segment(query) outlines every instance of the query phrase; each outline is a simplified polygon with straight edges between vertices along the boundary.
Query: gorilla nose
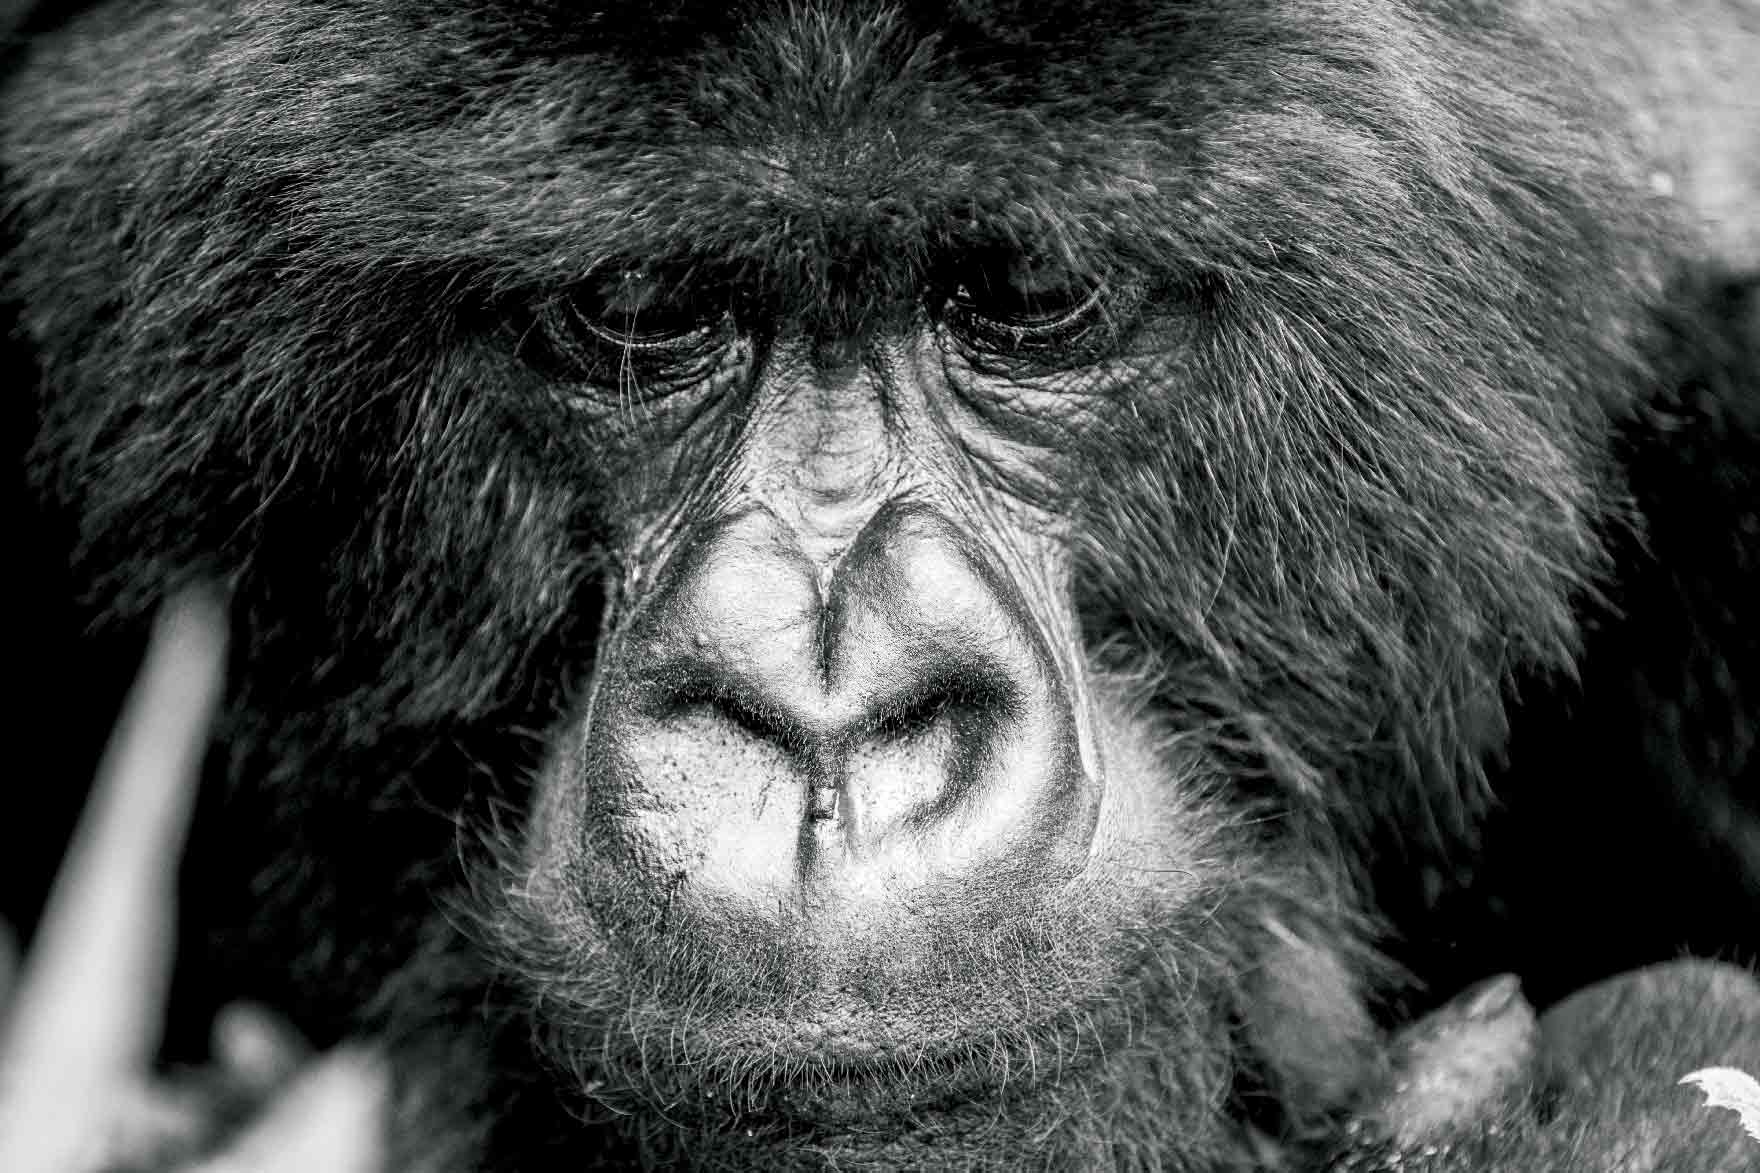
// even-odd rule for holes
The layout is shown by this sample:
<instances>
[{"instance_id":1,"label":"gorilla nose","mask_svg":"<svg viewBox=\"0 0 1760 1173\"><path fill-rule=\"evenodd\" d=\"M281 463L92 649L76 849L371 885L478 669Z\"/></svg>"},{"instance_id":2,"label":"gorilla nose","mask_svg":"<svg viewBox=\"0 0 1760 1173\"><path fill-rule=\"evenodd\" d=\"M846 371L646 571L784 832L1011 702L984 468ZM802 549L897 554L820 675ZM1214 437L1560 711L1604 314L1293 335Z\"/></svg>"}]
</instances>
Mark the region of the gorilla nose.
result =
<instances>
[{"instance_id":1,"label":"gorilla nose","mask_svg":"<svg viewBox=\"0 0 1760 1173\"><path fill-rule=\"evenodd\" d=\"M850 909L928 889L942 896L1003 891L1027 881L1053 883L1083 865L1093 827L1091 782L1083 773L1074 700L1022 591L977 542L927 506L895 504L878 512L831 570L817 566L768 512L745 513L683 553L604 664L585 754L610 775L591 782L607 804L612 845L631 867L656 870L721 907L729 900L761 913L785 898Z\"/></svg>"}]
</instances>

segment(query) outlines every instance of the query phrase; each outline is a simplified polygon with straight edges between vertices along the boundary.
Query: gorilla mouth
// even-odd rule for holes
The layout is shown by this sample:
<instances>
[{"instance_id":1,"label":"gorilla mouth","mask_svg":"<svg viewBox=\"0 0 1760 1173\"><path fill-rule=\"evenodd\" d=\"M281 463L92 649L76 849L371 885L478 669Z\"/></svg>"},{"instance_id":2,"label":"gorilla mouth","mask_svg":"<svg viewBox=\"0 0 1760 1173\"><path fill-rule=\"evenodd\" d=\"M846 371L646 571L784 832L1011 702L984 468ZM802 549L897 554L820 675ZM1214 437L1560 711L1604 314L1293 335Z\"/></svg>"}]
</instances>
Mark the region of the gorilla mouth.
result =
<instances>
[{"instance_id":1,"label":"gorilla mouth","mask_svg":"<svg viewBox=\"0 0 1760 1173\"><path fill-rule=\"evenodd\" d=\"M938 1112L962 1106L1029 1099L1047 1089L1071 1087L1125 1043L1127 1032L1123 1021L1090 1021L1073 1012L1031 1027L905 1048L884 1049L870 1042L865 1059L842 1047L807 1058L728 1049L720 1061L678 1065L657 1073L650 1065L640 1069L641 1083L625 1082L624 1092L637 1091L642 1102L662 1105L671 1114L679 1104L701 1103L704 1119L719 1127L739 1127L758 1115L828 1127L904 1119L929 1109ZM801 1023L775 1020L743 1024L739 1031L799 1032ZM594 1098L609 1103L611 1084L603 1082L590 1090ZM619 1067L600 1068L599 1079ZM630 1075L627 1061L620 1069Z\"/></svg>"},{"instance_id":2,"label":"gorilla mouth","mask_svg":"<svg viewBox=\"0 0 1760 1173\"><path fill-rule=\"evenodd\" d=\"M896 1132L920 1114L980 1113L1068 1095L1072 1089L1167 1055L1230 1056L1228 995L1237 958L1231 927L1242 914L1223 874L1206 868L1139 870L1124 850L1068 882L1044 889L998 918L995 905L967 904L865 927L801 904L762 915L693 896L681 882L657 902L648 878L613 861L581 859L564 875L525 872L519 880L495 885L502 903L484 918L503 939L497 952L528 993L529 1023L555 1069L571 1074L587 1099L614 1113L661 1111L670 1119L715 1132L767 1126L832 1130L888 1120ZM1102 845L1116 844L1124 816L1102 819ZM1004 872L986 877L979 888L1010 887Z\"/></svg>"},{"instance_id":3,"label":"gorilla mouth","mask_svg":"<svg viewBox=\"0 0 1760 1173\"><path fill-rule=\"evenodd\" d=\"M1045 925L1036 949L1020 943L1013 962L974 977L971 956L952 963L968 972L958 979L899 973L862 993L836 989L819 997L735 1006L699 971L688 995L674 982L639 1001L624 981L592 985L593 1003L573 1001L564 1016L553 997L538 1016L552 1062L577 1075L588 1099L617 1112L648 1108L694 1127L730 1132L770 1124L833 1130L849 1127L904 1129L921 1114L986 1113L1070 1093L1106 1069L1108 1083L1123 1069L1169 1054L1227 1055L1225 972L1183 963L1176 969L1165 962L1166 952L1145 947L1129 958L1111 955L1067 926ZM1224 950L1206 945L1193 952L1220 959Z\"/></svg>"}]
</instances>

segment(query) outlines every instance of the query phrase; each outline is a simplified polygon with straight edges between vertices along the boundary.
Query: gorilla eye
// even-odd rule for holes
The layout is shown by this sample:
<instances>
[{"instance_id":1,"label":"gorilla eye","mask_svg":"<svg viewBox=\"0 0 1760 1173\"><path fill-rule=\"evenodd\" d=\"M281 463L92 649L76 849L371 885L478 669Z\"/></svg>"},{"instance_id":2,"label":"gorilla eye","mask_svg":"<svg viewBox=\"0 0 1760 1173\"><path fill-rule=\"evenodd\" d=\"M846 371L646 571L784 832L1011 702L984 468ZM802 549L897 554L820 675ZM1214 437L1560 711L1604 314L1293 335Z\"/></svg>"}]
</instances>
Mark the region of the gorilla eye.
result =
<instances>
[{"instance_id":1,"label":"gorilla eye","mask_svg":"<svg viewBox=\"0 0 1760 1173\"><path fill-rule=\"evenodd\" d=\"M1103 282L1081 277L1017 254L981 261L954 273L947 301L946 319L957 335L983 350L1006 354L1066 348L1084 339L1100 320L1106 290Z\"/></svg>"},{"instance_id":2,"label":"gorilla eye","mask_svg":"<svg viewBox=\"0 0 1760 1173\"><path fill-rule=\"evenodd\" d=\"M582 331L598 342L622 350L655 354L696 350L709 341L728 320L727 308L715 306L711 300L693 297L674 284L642 271L625 271L567 299L564 305Z\"/></svg>"},{"instance_id":3,"label":"gorilla eye","mask_svg":"<svg viewBox=\"0 0 1760 1173\"><path fill-rule=\"evenodd\" d=\"M678 385L701 375L725 350L734 337L732 302L723 290L690 281L666 280L646 272L632 269L543 298L524 312L518 345L524 357L560 380L617 381L621 387L633 374L657 388Z\"/></svg>"}]
</instances>

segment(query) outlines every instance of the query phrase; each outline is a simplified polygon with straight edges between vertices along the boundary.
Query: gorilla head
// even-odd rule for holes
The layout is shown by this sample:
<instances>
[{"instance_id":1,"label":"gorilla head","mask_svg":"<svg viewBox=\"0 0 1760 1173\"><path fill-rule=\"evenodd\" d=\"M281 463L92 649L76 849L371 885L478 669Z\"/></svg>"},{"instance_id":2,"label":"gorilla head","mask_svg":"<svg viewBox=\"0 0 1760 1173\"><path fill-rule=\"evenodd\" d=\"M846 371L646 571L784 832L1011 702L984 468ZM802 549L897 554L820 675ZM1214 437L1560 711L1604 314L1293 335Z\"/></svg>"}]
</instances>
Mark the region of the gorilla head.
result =
<instances>
[{"instance_id":1,"label":"gorilla head","mask_svg":"<svg viewBox=\"0 0 1760 1173\"><path fill-rule=\"evenodd\" d=\"M218 787L190 865L205 883L188 947L236 992L284 1005L318 1039L369 1033L399 1059L401 1142L411 1159L496 1166L594 1151L740 1167L1111 1165L1205 1169L1255 1160L1247 1118L1292 1140L1348 1103L1379 1063L1371 1005L1390 979L1379 912L1416 911L1471 847L1512 679L1573 664L1582 605L1625 514L1613 432L1649 387L1656 307L1706 243L1690 190L1657 194L1665 150L1628 129L1639 67L1579 35L1602 15L1488 4L622 5L191 2L103 5L26 43L3 91L8 293L45 388L37 466L48 496L78 522L77 568L104 613L124 617L196 574L231 583L239 646Z\"/></svg>"}]
</instances>

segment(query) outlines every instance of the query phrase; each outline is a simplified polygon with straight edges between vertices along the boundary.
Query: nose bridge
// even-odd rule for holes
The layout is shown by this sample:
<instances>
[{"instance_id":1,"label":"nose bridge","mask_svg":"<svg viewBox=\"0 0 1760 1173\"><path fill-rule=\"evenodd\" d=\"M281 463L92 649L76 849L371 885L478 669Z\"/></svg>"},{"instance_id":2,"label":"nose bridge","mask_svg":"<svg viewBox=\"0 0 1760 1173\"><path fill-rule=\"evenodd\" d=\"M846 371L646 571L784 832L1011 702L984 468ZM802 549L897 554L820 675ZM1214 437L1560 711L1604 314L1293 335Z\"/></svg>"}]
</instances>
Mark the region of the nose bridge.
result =
<instances>
[{"instance_id":1,"label":"nose bridge","mask_svg":"<svg viewBox=\"0 0 1760 1173\"><path fill-rule=\"evenodd\" d=\"M763 409L749 441L746 457L752 495L796 534L803 553L818 565L827 565L849 546L884 505L910 489L909 465L900 442L906 423L885 391L885 381L873 366L846 358L833 365L803 357L780 366L771 381L778 389Z\"/></svg>"},{"instance_id":2,"label":"nose bridge","mask_svg":"<svg viewBox=\"0 0 1760 1173\"><path fill-rule=\"evenodd\" d=\"M1055 675L1019 592L970 539L928 503L891 498L864 504L864 521L834 560L817 564L803 546L801 535L770 508L759 504L726 516L696 539L691 550L668 570L654 600L634 626L633 638L661 659L684 647L693 658L708 654L763 685L767 704L814 716L799 727L835 738L856 724L884 697L914 691L900 683L916 676L940 676L935 665L957 660L962 677L1007 661L1037 677Z\"/></svg>"}]
</instances>

